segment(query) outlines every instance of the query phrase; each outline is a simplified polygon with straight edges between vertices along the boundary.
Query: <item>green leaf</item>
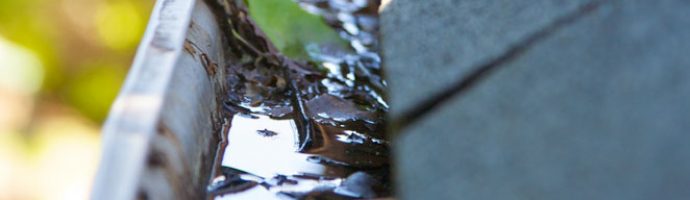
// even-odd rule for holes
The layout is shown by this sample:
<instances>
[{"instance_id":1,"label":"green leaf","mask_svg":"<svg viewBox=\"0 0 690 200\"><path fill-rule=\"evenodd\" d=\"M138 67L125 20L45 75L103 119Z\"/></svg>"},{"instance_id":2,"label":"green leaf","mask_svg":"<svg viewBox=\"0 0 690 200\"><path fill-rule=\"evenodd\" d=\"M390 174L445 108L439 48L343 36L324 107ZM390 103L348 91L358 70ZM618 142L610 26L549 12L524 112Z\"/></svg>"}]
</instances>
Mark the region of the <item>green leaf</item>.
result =
<instances>
[{"instance_id":1,"label":"green leaf","mask_svg":"<svg viewBox=\"0 0 690 200\"><path fill-rule=\"evenodd\" d=\"M310 44L326 44L345 45L344 40L330 27L319 16L308 13L298 6L299 5L291 0L246 0L250 15L258 25L262 29L277 48L285 55L294 59L304 59L309 58L304 48Z\"/></svg>"}]
</instances>

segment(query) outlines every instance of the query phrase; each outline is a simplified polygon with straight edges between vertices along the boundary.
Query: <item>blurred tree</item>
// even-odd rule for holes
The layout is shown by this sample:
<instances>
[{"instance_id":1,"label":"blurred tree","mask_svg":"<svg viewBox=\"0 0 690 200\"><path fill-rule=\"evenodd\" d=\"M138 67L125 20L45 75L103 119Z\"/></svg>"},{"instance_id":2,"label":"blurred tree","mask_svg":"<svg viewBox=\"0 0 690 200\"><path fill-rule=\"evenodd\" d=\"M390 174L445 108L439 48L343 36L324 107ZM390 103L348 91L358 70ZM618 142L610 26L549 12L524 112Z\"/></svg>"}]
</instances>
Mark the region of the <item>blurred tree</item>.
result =
<instances>
[{"instance_id":1,"label":"blurred tree","mask_svg":"<svg viewBox=\"0 0 690 200\"><path fill-rule=\"evenodd\" d=\"M0 0L0 199L86 199L99 158L100 148L98 133L99 125L105 117L123 81L155 0Z\"/></svg>"},{"instance_id":2,"label":"blurred tree","mask_svg":"<svg viewBox=\"0 0 690 200\"><path fill-rule=\"evenodd\" d=\"M76 109L92 120L100 122L105 118L123 80L143 31L154 1L149 0L0 0L0 34L12 42L26 48L38 57L45 73L41 91L36 98L39 105L47 101L55 102Z\"/></svg>"}]
</instances>

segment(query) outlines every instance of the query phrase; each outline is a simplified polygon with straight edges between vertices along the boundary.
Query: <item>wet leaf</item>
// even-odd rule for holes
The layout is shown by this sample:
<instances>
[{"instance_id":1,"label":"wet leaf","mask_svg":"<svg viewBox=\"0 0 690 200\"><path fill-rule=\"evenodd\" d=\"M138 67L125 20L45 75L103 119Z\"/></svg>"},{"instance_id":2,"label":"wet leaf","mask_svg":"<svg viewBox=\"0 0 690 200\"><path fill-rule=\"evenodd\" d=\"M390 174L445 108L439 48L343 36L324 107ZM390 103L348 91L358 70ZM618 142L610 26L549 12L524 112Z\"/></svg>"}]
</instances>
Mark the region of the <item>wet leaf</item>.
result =
<instances>
[{"instance_id":1,"label":"wet leaf","mask_svg":"<svg viewBox=\"0 0 690 200\"><path fill-rule=\"evenodd\" d=\"M374 114L361 109L355 104L340 97L335 96L328 94L323 94L312 99L307 102L307 106L309 109L311 115L342 122L347 121L354 121L358 120L371 121L375 121L376 118Z\"/></svg>"},{"instance_id":2,"label":"wet leaf","mask_svg":"<svg viewBox=\"0 0 690 200\"><path fill-rule=\"evenodd\" d=\"M329 44L344 45L345 43L334 30L327 25L325 21L318 16L308 13L298 6L299 5L291 0L246 0L250 15L266 34L277 48L285 55L292 58L304 59L309 58L305 50L306 45L313 44Z\"/></svg>"}]
</instances>

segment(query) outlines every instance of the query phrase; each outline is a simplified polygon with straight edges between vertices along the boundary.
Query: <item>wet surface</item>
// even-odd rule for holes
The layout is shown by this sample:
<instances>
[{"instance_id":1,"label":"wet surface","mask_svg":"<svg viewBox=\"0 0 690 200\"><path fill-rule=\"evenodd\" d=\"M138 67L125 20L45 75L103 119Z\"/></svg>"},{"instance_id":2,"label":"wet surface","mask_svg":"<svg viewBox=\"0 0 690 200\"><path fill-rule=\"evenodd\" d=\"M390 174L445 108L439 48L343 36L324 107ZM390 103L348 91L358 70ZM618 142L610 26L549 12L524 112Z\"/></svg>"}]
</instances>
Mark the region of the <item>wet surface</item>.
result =
<instances>
[{"instance_id":1,"label":"wet surface","mask_svg":"<svg viewBox=\"0 0 690 200\"><path fill-rule=\"evenodd\" d=\"M227 67L229 92L223 106L226 114L226 123L222 132L223 140L220 145L213 177L208 187L209 196L215 199L349 199L391 197L390 165L388 141L384 139L384 116L389 108L382 93L387 85L381 76L377 34L378 27L377 2L364 0L299 0L300 5L309 12L320 15L345 39L350 42L350 49L317 44L306 47L313 62L293 61L278 55L265 40L260 37L245 34L245 29L254 31L254 27L243 27L239 24L230 24L237 38L236 43L244 46L233 53L240 62ZM231 21L242 21L244 14L231 16Z\"/></svg>"}]
</instances>

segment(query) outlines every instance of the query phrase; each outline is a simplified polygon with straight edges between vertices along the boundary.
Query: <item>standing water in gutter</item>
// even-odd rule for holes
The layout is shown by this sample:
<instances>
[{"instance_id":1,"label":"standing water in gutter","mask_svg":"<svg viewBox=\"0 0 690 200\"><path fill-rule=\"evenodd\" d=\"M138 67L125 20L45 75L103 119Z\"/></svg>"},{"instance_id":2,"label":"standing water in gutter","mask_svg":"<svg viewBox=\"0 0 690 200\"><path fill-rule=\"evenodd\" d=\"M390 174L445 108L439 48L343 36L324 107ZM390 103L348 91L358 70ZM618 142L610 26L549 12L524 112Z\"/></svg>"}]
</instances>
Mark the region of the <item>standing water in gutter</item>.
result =
<instances>
[{"instance_id":1,"label":"standing water in gutter","mask_svg":"<svg viewBox=\"0 0 690 200\"><path fill-rule=\"evenodd\" d=\"M306 45L303 50L309 58L304 61L283 56L249 17L245 6L240 0L225 6L229 32L228 40L233 64L227 67L228 94L223 106L226 116L213 175L208 188L209 197L215 199L356 199L385 198L391 196L392 187L390 177L389 143L384 138L385 117L388 107L382 93L387 85L381 77L381 63L378 51L378 0L298 0L299 5L308 12L318 15L349 44L344 46L324 43Z\"/></svg>"}]
</instances>

